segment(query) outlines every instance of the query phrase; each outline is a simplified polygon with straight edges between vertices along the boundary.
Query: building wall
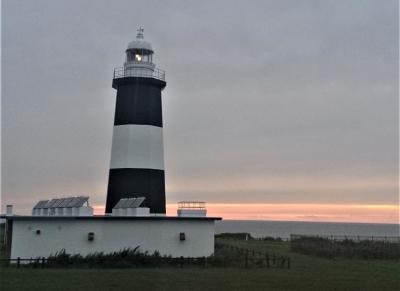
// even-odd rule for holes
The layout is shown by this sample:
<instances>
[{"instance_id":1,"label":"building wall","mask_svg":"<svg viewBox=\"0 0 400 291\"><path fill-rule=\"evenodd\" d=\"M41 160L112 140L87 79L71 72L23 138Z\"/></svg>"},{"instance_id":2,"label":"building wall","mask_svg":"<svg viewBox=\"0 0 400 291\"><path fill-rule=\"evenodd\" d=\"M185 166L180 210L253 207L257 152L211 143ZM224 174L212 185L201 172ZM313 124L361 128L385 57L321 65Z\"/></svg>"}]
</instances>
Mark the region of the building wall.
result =
<instances>
[{"instance_id":1,"label":"building wall","mask_svg":"<svg viewBox=\"0 0 400 291\"><path fill-rule=\"evenodd\" d=\"M50 220L32 219L28 220L14 220L13 225L11 259L24 258L46 257L63 249L68 253L85 255L95 252L103 252L107 253L120 250L124 248L134 248L139 245L142 252L147 251L151 253L157 250L163 255L170 255L174 257L199 257L212 255L214 251L214 220L114 220L100 219L76 220L72 219ZM88 241L88 232L94 232L94 241ZM186 240L180 241L179 236L181 232L185 232ZM40 234L36 234L36 230L40 230Z\"/></svg>"}]
</instances>

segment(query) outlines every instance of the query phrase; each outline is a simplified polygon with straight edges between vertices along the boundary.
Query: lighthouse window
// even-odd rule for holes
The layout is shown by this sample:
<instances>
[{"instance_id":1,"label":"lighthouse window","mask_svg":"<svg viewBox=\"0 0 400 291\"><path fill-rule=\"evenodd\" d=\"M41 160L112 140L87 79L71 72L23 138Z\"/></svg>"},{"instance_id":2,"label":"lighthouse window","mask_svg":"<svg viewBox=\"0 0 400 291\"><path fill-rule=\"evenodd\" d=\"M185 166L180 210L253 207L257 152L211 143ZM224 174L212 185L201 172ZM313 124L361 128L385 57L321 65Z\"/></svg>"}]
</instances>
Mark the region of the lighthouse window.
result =
<instances>
[{"instance_id":1,"label":"lighthouse window","mask_svg":"<svg viewBox=\"0 0 400 291\"><path fill-rule=\"evenodd\" d=\"M135 61L141 62L142 60L142 56L139 54L135 54Z\"/></svg>"},{"instance_id":2,"label":"lighthouse window","mask_svg":"<svg viewBox=\"0 0 400 291\"><path fill-rule=\"evenodd\" d=\"M133 56L132 52L129 52L128 50L127 55L127 61L129 62L133 60Z\"/></svg>"},{"instance_id":3,"label":"lighthouse window","mask_svg":"<svg viewBox=\"0 0 400 291\"><path fill-rule=\"evenodd\" d=\"M152 54L146 51L135 50L133 51L128 51L127 54L127 61L130 62L146 62L151 63L152 61Z\"/></svg>"}]
</instances>

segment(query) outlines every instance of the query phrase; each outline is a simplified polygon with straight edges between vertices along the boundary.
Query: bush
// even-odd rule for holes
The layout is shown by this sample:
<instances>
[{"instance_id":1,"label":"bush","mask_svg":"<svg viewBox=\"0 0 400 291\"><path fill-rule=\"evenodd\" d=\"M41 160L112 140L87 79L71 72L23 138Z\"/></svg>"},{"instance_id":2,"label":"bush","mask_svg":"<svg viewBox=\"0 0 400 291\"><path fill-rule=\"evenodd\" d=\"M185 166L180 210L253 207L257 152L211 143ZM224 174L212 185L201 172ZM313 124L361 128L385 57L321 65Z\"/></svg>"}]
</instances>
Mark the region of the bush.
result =
<instances>
[{"instance_id":1,"label":"bush","mask_svg":"<svg viewBox=\"0 0 400 291\"><path fill-rule=\"evenodd\" d=\"M106 254L102 252L95 252L85 256L68 254L64 249L48 257L48 265L58 267L72 266L97 267L118 267L122 268L126 267L149 266L158 266L164 263L170 263L172 257L168 256L161 256L159 252L155 251L152 255L147 252L139 252L139 246L132 249L128 248L122 250Z\"/></svg>"},{"instance_id":2,"label":"bush","mask_svg":"<svg viewBox=\"0 0 400 291\"><path fill-rule=\"evenodd\" d=\"M357 241L347 239L340 241L336 241L318 237L310 237L305 236L301 237L297 237L291 240L291 249L296 252L308 255L314 255L319 257L332 258L339 257L367 259L400 259L400 243L380 241L371 241L367 240Z\"/></svg>"},{"instance_id":3,"label":"bush","mask_svg":"<svg viewBox=\"0 0 400 291\"><path fill-rule=\"evenodd\" d=\"M237 240L254 240L250 233L223 233L219 234L216 234L215 237L216 238L232 239Z\"/></svg>"},{"instance_id":4,"label":"bush","mask_svg":"<svg viewBox=\"0 0 400 291\"><path fill-rule=\"evenodd\" d=\"M283 241L282 238L278 237L274 238L274 237L265 236L267 237L263 237L258 240L267 241L272 241L281 242Z\"/></svg>"}]
</instances>

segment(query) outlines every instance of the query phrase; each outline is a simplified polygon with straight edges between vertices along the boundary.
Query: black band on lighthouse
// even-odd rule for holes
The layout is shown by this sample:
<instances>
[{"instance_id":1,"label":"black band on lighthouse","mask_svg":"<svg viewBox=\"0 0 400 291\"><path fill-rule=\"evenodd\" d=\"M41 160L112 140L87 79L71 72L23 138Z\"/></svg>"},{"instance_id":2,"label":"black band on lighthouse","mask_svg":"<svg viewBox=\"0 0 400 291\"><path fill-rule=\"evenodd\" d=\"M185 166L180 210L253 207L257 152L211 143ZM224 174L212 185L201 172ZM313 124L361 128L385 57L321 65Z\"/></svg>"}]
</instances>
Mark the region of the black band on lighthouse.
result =
<instances>
[{"instance_id":1,"label":"black band on lighthouse","mask_svg":"<svg viewBox=\"0 0 400 291\"><path fill-rule=\"evenodd\" d=\"M162 111L161 90L165 87L166 83L160 80L149 78L127 77L129 78L118 79L114 83L114 85L117 90L117 98L114 125L131 124L144 124L162 127Z\"/></svg>"},{"instance_id":2,"label":"black band on lighthouse","mask_svg":"<svg viewBox=\"0 0 400 291\"><path fill-rule=\"evenodd\" d=\"M151 213L166 213L165 204L165 179L163 170L145 169L111 169L109 173L109 177L108 192L106 206L106 213L112 213L112 208L121 198L138 197L145 197L144 206L149 207Z\"/></svg>"}]
</instances>

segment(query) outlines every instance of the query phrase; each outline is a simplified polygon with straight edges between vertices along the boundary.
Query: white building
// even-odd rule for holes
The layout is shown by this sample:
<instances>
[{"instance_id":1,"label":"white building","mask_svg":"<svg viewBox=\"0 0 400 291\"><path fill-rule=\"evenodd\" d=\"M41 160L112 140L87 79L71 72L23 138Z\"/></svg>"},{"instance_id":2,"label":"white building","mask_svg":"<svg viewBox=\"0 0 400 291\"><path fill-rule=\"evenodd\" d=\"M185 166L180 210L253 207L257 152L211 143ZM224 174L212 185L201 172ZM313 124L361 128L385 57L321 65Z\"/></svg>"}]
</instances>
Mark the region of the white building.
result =
<instances>
[{"instance_id":1,"label":"white building","mask_svg":"<svg viewBox=\"0 0 400 291\"><path fill-rule=\"evenodd\" d=\"M145 217L123 216L89 216L85 217L79 216L13 216L7 218L8 231L6 236L9 236L8 249L11 259L26 258L47 257L63 249L70 254L80 254L84 256L90 253L97 252L109 253L127 248L134 248L139 245L139 250L152 252L159 251L161 255L170 255L174 257L200 257L213 255L214 249L214 222L217 218L173 217L151 216Z\"/></svg>"},{"instance_id":2,"label":"white building","mask_svg":"<svg viewBox=\"0 0 400 291\"><path fill-rule=\"evenodd\" d=\"M157 250L161 255L166 255L174 257L208 257L214 253L214 244L215 222L218 218L205 216L205 209L200 214L199 207L192 209L194 204L180 203L179 216L156 216L149 213L148 208L139 206L144 199L140 198L125 199L116 205L112 215L93 215L85 209L86 215L82 215L82 210L78 208L74 212L66 211L62 206L71 205L75 206L89 202L82 197L55 199L43 203L39 202L32 211L36 215L24 216L14 215L10 212L2 218L6 218L6 248L8 255L11 259L21 258L25 259L49 256L63 250L70 254L79 254L83 256L96 252L109 253L139 246L139 251L152 253ZM49 208L45 212L41 207L46 207L53 204L53 209ZM82 205L81 208L91 208L87 205Z\"/></svg>"}]
</instances>

